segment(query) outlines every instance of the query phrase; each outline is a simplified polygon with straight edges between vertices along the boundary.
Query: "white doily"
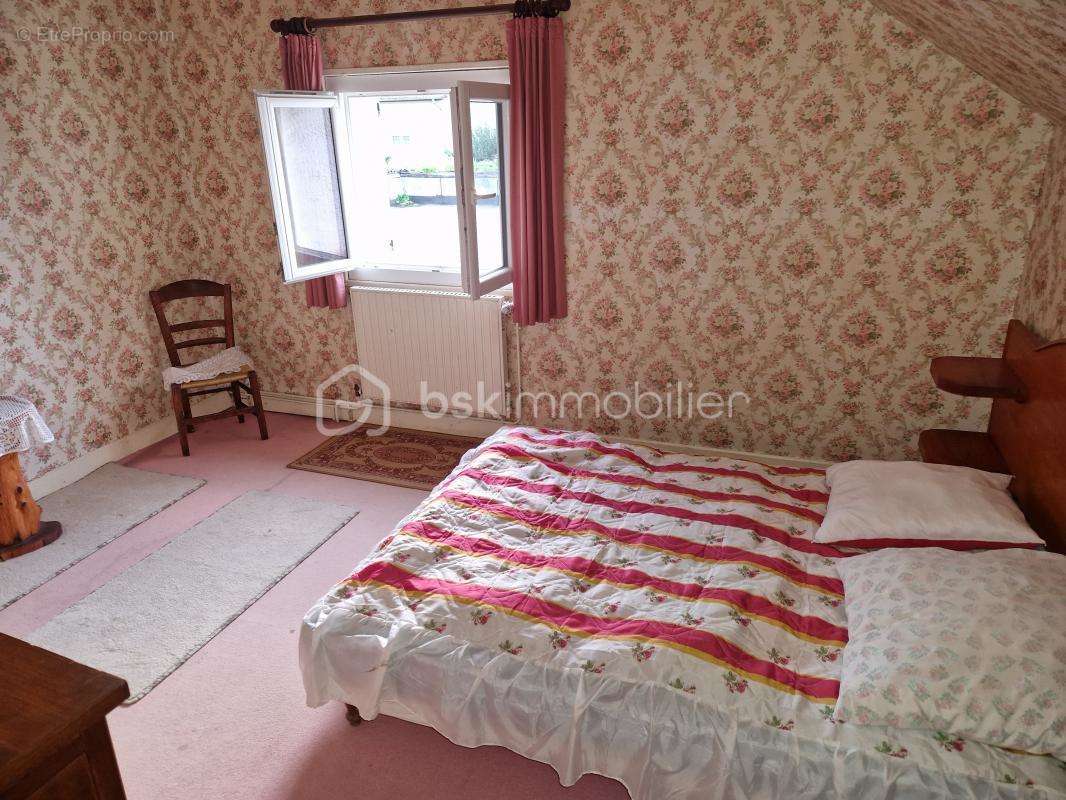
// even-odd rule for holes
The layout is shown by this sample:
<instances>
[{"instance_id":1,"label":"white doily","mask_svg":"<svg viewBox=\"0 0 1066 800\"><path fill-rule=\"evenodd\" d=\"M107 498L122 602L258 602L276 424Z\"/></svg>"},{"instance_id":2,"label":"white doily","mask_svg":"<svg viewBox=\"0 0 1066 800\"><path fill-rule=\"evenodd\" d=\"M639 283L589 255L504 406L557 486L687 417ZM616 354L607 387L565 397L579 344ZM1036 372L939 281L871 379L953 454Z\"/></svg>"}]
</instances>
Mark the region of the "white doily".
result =
<instances>
[{"instance_id":1,"label":"white doily","mask_svg":"<svg viewBox=\"0 0 1066 800\"><path fill-rule=\"evenodd\" d=\"M54 436L32 402L21 397L9 395L0 395L0 456L18 452L23 452L38 444L46 444L54 441Z\"/></svg>"},{"instance_id":2,"label":"white doily","mask_svg":"<svg viewBox=\"0 0 1066 800\"><path fill-rule=\"evenodd\" d=\"M220 375L254 368L252 360L238 347L230 347L202 361L182 367L168 367L162 370L163 387L169 391L172 384L181 384L214 378Z\"/></svg>"}]
</instances>

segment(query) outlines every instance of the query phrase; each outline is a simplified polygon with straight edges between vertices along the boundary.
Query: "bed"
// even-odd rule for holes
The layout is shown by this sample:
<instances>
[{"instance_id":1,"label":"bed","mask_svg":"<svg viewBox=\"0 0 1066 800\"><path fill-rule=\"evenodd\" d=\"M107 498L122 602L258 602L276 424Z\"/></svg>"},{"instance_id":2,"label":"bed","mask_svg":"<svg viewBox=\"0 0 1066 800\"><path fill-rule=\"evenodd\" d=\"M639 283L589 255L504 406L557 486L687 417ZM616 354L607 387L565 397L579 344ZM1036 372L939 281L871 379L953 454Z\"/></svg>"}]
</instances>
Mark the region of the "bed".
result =
<instances>
[{"instance_id":1,"label":"bed","mask_svg":"<svg viewBox=\"0 0 1066 800\"><path fill-rule=\"evenodd\" d=\"M618 779L634 798L881 797L1066 797L1066 765L1050 757L1019 754L934 732L856 726L832 720L847 625L835 563L847 553L811 541L827 502L824 472L727 459L701 458L608 442L589 433L508 427L486 440L344 580L308 611L301 635L301 662L309 705L341 700L368 720L381 713L431 726L461 746L496 744L553 766L566 786L590 771Z\"/></svg>"},{"instance_id":2,"label":"bed","mask_svg":"<svg viewBox=\"0 0 1066 800\"><path fill-rule=\"evenodd\" d=\"M589 433L515 427L502 430L468 453L452 474L367 557L307 613L301 632L300 657L308 703L345 702L351 723L385 714L433 727L461 746L500 745L554 767L566 786L588 772L615 778L638 800L806 797L921 798L1066 797L1066 761L965 740L942 730L852 724L834 711L843 675L841 653L848 640L842 578L856 571L853 553L812 541L829 501L825 472L721 458L704 458L609 442ZM1050 551L1066 554L1066 341L1048 344L1012 320L1001 361L966 370L963 393L994 397L988 432L926 431L920 441L925 460L1011 474L1010 494ZM1062 605L1055 581L1043 584L1053 592L1052 617ZM1007 574L1005 602L1013 604L1014 576ZM1052 681L1052 708L1061 711L1061 692ZM1025 391L1004 391L1003 375Z\"/></svg>"}]
</instances>

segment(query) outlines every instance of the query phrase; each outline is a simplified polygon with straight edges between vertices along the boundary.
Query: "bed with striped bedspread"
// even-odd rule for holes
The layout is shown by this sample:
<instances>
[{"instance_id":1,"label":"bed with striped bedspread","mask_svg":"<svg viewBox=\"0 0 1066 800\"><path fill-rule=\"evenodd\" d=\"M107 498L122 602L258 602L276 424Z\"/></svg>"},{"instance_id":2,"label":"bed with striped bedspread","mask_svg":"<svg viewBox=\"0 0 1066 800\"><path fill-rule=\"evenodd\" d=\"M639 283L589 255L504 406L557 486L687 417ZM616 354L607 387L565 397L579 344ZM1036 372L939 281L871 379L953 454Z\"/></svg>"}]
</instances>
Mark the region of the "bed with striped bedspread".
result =
<instances>
[{"instance_id":1,"label":"bed with striped bedspread","mask_svg":"<svg viewBox=\"0 0 1066 800\"><path fill-rule=\"evenodd\" d=\"M833 796L951 796L996 797L1025 782L1063 791L1066 770L1052 759L1023 756L923 732L849 726L833 719L842 649L848 640L841 585L834 564L847 553L811 541L828 501L823 471L669 453L606 441L589 433L509 427L486 440L346 578L310 609L301 632L301 662L310 705L339 699L359 707L365 719L383 712L433 726L462 745L499 744L554 766L567 785L588 771L622 780L634 797Z\"/></svg>"}]
</instances>

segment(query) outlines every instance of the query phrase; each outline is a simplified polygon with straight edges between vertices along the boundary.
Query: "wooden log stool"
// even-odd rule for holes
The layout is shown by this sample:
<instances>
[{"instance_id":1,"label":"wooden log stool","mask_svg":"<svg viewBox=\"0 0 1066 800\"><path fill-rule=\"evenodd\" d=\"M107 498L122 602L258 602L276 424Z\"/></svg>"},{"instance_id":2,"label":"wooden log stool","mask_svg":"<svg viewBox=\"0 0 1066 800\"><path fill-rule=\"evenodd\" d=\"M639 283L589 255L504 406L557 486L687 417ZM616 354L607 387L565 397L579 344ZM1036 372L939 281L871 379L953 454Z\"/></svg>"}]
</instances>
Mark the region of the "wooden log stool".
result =
<instances>
[{"instance_id":1,"label":"wooden log stool","mask_svg":"<svg viewBox=\"0 0 1066 800\"><path fill-rule=\"evenodd\" d=\"M32 402L16 396L0 395L0 560L6 560L31 552L56 540L63 532L59 522L41 522L41 507L33 499L19 460L19 453L27 450L35 444L48 444L54 438Z\"/></svg>"}]
</instances>

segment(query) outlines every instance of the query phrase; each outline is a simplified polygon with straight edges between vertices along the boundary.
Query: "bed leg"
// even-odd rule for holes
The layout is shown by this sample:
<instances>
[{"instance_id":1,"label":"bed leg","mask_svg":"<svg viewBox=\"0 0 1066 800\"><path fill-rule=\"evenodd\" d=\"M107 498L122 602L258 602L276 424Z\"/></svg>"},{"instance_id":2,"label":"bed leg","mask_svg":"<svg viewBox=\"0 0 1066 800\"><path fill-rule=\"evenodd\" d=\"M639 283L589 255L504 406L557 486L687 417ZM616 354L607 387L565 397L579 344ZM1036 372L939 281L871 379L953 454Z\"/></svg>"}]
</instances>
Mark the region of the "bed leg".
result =
<instances>
[{"instance_id":1,"label":"bed leg","mask_svg":"<svg viewBox=\"0 0 1066 800\"><path fill-rule=\"evenodd\" d=\"M360 715L358 708L350 704L346 704L346 718L350 725L354 726L358 725L363 721Z\"/></svg>"}]
</instances>

